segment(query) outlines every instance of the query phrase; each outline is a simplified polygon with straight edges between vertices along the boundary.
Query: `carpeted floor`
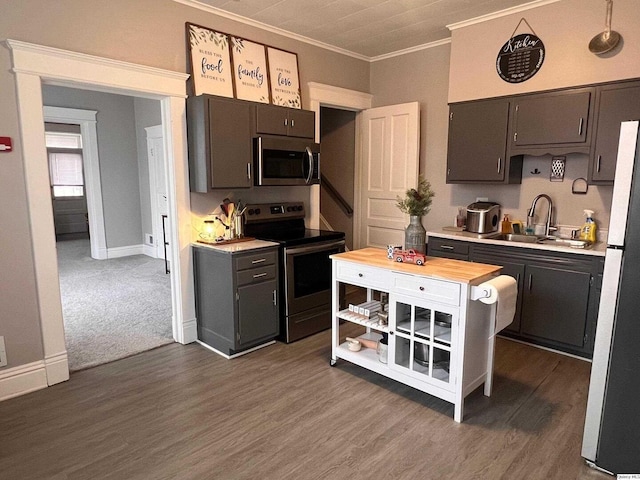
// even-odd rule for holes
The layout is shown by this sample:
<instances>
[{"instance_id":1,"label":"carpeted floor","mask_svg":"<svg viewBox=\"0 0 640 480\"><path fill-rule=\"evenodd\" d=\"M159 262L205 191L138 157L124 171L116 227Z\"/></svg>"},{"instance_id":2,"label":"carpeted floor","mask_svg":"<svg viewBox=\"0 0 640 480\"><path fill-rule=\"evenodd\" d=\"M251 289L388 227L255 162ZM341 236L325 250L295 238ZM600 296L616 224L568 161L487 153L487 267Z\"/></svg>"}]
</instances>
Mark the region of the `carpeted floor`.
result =
<instances>
[{"instance_id":1,"label":"carpeted floor","mask_svg":"<svg viewBox=\"0 0 640 480\"><path fill-rule=\"evenodd\" d=\"M104 260L91 259L89 240L77 240L66 240L57 242L60 283L66 341L70 370L74 371L105 363L172 342L170 276L165 273L163 260L140 255Z\"/></svg>"}]
</instances>

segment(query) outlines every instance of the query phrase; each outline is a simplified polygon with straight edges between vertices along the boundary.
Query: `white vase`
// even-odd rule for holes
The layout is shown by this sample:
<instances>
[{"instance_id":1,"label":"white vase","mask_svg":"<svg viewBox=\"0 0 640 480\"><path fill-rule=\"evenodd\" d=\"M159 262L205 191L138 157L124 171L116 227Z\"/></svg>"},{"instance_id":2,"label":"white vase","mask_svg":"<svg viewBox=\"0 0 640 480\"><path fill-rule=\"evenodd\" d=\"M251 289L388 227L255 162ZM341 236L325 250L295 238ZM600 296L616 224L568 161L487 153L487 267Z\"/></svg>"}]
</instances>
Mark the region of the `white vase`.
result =
<instances>
[{"instance_id":1,"label":"white vase","mask_svg":"<svg viewBox=\"0 0 640 480\"><path fill-rule=\"evenodd\" d=\"M426 253L426 231L422 224L421 218L423 217L411 215L410 218L410 224L405 229L405 249L411 249L421 253Z\"/></svg>"}]
</instances>

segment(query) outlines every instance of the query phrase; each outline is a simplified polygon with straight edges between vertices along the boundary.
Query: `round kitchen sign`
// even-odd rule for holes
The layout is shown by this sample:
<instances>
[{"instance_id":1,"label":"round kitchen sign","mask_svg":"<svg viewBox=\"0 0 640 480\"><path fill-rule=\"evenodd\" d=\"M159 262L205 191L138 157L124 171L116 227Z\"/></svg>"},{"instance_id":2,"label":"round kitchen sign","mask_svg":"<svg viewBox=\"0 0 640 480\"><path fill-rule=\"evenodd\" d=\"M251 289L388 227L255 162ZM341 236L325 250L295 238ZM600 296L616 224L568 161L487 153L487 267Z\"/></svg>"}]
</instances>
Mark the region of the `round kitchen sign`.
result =
<instances>
[{"instance_id":1,"label":"round kitchen sign","mask_svg":"<svg viewBox=\"0 0 640 480\"><path fill-rule=\"evenodd\" d=\"M498 54L496 62L496 66L498 74L504 81L511 83L518 83L523 82L534 76L540 69L543 63L545 55L544 45L540 38L533 34L520 34L509 39L502 47Z\"/></svg>"}]
</instances>

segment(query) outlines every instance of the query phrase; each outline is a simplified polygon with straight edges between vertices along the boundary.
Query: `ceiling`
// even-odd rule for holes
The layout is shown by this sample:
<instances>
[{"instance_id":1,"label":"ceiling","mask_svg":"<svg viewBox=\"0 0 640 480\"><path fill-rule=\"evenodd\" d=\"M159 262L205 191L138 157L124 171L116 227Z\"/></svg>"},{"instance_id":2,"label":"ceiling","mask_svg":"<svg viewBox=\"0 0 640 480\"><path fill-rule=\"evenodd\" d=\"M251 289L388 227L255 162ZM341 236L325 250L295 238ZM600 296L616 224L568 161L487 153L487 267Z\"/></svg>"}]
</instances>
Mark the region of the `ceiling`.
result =
<instances>
[{"instance_id":1,"label":"ceiling","mask_svg":"<svg viewBox=\"0 0 640 480\"><path fill-rule=\"evenodd\" d=\"M174 0L199 8L203 8L218 14L284 33L293 34L360 57L371 59L446 41L451 37L447 26L486 16L499 16L555 2L560 0L338 0Z\"/></svg>"}]
</instances>

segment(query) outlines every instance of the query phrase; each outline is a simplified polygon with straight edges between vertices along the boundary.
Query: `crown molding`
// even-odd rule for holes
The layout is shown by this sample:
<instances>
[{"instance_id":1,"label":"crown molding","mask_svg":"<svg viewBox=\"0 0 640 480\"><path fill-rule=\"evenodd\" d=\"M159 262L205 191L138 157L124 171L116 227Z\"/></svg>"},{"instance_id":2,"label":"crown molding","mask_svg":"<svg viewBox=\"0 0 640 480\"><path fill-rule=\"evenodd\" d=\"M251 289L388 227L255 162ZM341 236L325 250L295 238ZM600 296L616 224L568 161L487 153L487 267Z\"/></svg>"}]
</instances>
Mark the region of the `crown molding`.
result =
<instances>
[{"instance_id":1,"label":"crown molding","mask_svg":"<svg viewBox=\"0 0 640 480\"><path fill-rule=\"evenodd\" d=\"M561 1L562 0L536 0L525 4L509 8L463 21L447 25L445 26L451 31L492 20L506 16L522 12Z\"/></svg>"},{"instance_id":2,"label":"crown molding","mask_svg":"<svg viewBox=\"0 0 640 480\"><path fill-rule=\"evenodd\" d=\"M364 61L370 61L370 57L347 50L294 33L254 20L229 12L220 9L209 5L197 0L173 0L174 2L195 8L241 23L274 33L286 37L328 50Z\"/></svg>"},{"instance_id":3,"label":"crown molding","mask_svg":"<svg viewBox=\"0 0 640 480\"><path fill-rule=\"evenodd\" d=\"M444 39L428 43L389 53L376 56L370 58L370 62L374 62L391 58L408 54L420 51L431 48L437 47L451 43L451 38Z\"/></svg>"}]
</instances>

